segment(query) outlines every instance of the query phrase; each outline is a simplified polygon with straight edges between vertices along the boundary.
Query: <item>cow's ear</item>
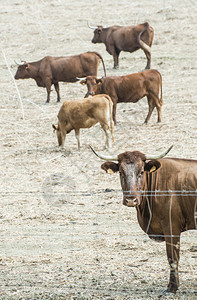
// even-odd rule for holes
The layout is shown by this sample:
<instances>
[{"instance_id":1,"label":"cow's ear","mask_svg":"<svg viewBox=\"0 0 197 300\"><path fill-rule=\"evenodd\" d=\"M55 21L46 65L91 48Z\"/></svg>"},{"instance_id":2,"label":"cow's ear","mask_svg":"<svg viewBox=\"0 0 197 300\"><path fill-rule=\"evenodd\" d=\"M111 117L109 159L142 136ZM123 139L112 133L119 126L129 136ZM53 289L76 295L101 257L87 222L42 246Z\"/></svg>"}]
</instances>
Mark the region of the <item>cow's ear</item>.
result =
<instances>
[{"instance_id":1,"label":"cow's ear","mask_svg":"<svg viewBox=\"0 0 197 300\"><path fill-rule=\"evenodd\" d=\"M102 164L101 167L101 168L107 172L107 173L112 174L119 171L119 165L113 162L106 162Z\"/></svg>"},{"instance_id":2,"label":"cow's ear","mask_svg":"<svg viewBox=\"0 0 197 300\"><path fill-rule=\"evenodd\" d=\"M80 83L80 84L85 85L86 85L86 78L85 80L81 80Z\"/></svg>"},{"instance_id":3,"label":"cow's ear","mask_svg":"<svg viewBox=\"0 0 197 300\"><path fill-rule=\"evenodd\" d=\"M152 160L146 163L145 164L144 170L151 173L156 171L161 167L161 163L159 161L155 160Z\"/></svg>"},{"instance_id":4,"label":"cow's ear","mask_svg":"<svg viewBox=\"0 0 197 300\"><path fill-rule=\"evenodd\" d=\"M52 128L55 130L53 131L57 130L57 126L53 124L52 123Z\"/></svg>"},{"instance_id":5,"label":"cow's ear","mask_svg":"<svg viewBox=\"0 0 197 300\"><path fill-rule=\"evenodd\" d=\"M103 81L102 77L101 79L97 79L96 82L97 84L101 84Z\"/></svg>"}]
</instances>

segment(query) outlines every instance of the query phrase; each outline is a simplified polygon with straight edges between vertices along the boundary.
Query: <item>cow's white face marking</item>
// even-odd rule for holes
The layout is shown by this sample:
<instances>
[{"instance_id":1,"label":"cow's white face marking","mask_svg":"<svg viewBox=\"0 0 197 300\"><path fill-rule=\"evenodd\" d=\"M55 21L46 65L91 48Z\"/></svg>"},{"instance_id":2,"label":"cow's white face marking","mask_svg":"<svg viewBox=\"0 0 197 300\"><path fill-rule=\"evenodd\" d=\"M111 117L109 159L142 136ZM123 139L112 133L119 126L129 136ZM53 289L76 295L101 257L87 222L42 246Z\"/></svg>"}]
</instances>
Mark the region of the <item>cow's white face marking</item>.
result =
<instances>
[{"instance_id":1,"label":"cow's white face marking","mask_svg":"<svg viewBox=\"0 0 197 300\"><path fill-rule=\"evenodd\" d=\"M140 204L140 192L142 185L144 170L143 163L139 160L138 162L138 159L135 163L129 162L122 162L120 165L119 169L120 175L120 179L123 192L123 204L127 206L135 206Z\"/></svg>"}]
</instances>

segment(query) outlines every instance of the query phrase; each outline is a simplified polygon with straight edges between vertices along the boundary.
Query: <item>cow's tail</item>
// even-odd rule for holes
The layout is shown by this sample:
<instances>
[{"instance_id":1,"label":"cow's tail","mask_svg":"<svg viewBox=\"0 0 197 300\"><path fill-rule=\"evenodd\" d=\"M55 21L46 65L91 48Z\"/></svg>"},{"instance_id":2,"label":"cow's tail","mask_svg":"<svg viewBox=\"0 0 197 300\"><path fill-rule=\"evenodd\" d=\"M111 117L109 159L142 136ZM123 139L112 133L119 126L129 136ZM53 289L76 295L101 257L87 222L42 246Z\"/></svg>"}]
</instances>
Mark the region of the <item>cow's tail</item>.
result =
<instances>
[{"instance_id":1,"label":"cow's tail","mask_svg":"<svg viewBox=\"0 0 197 300\"><path fill-rule=\"evenodd\" d=\"M160 73L158 72L159 73L160 81L160 95L159 100L161 107L163 104L163 100L162 87L162 77Z\"/></svg>"},{"instance_id":2,"label":"cow's tail","mask_svg":"<svg viewBox=\"0 0 197 300\"><path fill-rule=\"evenodd\" d=\"M141 35L146 31L148 31L148 29L152 31L153 31L153 29L147 22L145 23L144 24L144 28L145 26L144 30L141 31L138 36L138 42L142 49L148 51L151 55L151 47L145 43L145 42L141 40Z\"/></svg>"},{"instance_id":3,"label":"cow's tail","mask_svg":"<svg viewBox=\"0 0 197 300\"><path fill-rule=\"evenodd\" d=\"M111 96L106 95L104 96L108 99L109 105L110 121L110 130L112 139L112 143L114 143L114 128L113 113L113 103L110 97Z\"/></svg>"},{"instance_id":4,"label":"cow's tail","mask_svg":"<svg viewBox=\"0 0 197 300\"><path fill-rule=\"evenodd\" d=\"M103 58L102 57L98 52L93 52L101 59L102 63L104 72L104 77L106 77L106 70Z\"/></svg>"}]
</instances>

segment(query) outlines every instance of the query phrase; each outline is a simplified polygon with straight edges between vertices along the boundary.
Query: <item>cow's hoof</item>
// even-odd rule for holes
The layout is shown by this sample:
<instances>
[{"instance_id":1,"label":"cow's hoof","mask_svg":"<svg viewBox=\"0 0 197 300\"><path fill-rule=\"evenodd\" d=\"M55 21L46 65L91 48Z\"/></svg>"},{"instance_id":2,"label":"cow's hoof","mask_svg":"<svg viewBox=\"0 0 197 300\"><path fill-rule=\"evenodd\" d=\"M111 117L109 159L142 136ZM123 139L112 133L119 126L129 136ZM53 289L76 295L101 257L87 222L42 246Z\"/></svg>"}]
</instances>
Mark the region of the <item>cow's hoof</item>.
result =
<instances>
[{"instance_id":1,"label":"cow's hoof","mask_svg":"<svg viewBox=\"0 0 197 300\"><path fill-rule=\"evenodd\" d=\"M169 289L164 289L163 291L162 289L161 295L160 293L159 298L167 296L173 297L174 296L176 292L171 292L167 290Z\"/></svg>"}]
</instances>

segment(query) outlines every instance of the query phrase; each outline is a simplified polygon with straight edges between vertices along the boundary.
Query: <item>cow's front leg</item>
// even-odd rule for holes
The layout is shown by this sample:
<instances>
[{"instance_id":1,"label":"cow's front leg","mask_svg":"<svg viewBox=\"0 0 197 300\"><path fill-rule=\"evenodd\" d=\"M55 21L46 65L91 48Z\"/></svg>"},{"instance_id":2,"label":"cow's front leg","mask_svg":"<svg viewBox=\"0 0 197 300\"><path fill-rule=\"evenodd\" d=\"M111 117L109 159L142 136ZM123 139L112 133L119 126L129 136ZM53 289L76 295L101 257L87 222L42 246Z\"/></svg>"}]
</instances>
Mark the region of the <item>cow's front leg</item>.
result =
<instances>
[{"instance_id":1,"label":"cow's front leg","mask_svg":"<svg viewBox=\"0 0 197 300\"><path fill-rule=\"evenodd\" d=\"M79 152L80 150L80 130L79 129L75 129L75 134L77 141L78 147Z\"/></svg>"},{"instance_id":2,"label":"cow's front leg","mask_svg":"<svg viewBox=\"0 0 197 300\"><path fill-rule=\"evenodd\" d=\"M114 69L117 69L119 66L119 56L120 52L118 50L117 52L115 48L113 48L110 50L110 54L113 56L114 64Z\"/></svg>"},{"instance_id":3,"label":"cow's front leg","mask_svg":"<svg viewBox=\"0 0 197 300\"><path fill-rule=\"evenodd\" d=\"M166 292L169 293L176 293L177 290L179 286L178 264L179 260L180 244L180 236L179 234L174 237L172 236L169 237L168 235L165 239L166 241L166 246L167 256L170 267L170 277L168 286Z\"/></svg>"},{"instance_id":4,"label":"cow's front leg","mask_svg":"<svg viewBox=\"0 0 197 300\"><path fill-rule=\"evenodd\" d=\"M106 136L105 149L110 149L112 146L112 138L108 131L109 131L109 126L106 124L100 123L101 126L104 131Z\"/></svg>"}]
</instances>

